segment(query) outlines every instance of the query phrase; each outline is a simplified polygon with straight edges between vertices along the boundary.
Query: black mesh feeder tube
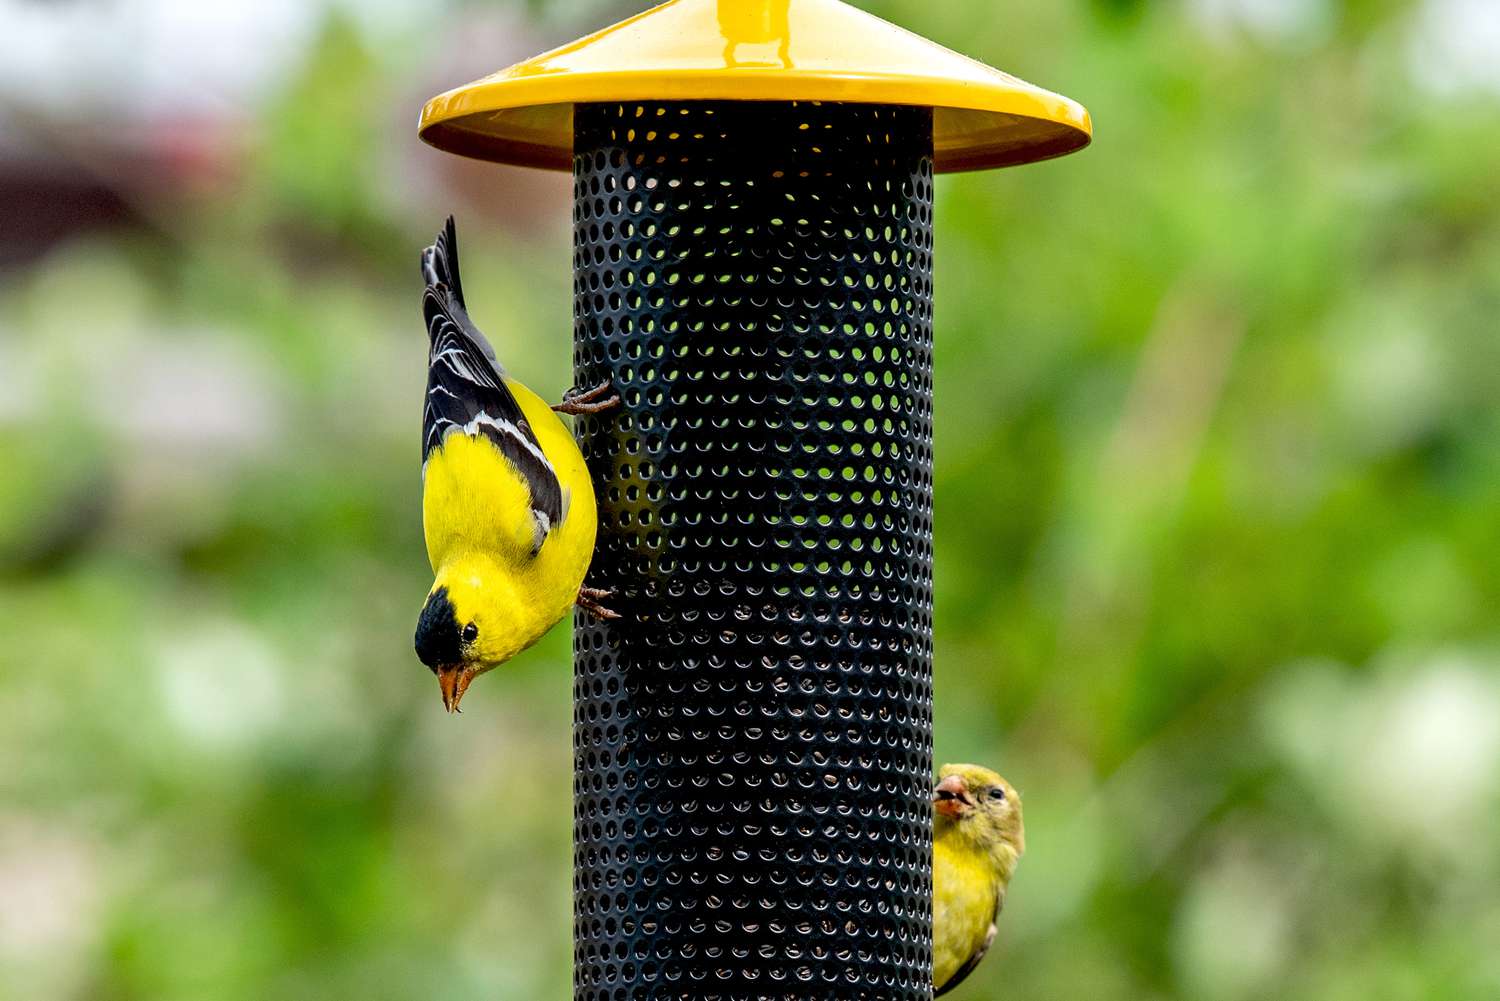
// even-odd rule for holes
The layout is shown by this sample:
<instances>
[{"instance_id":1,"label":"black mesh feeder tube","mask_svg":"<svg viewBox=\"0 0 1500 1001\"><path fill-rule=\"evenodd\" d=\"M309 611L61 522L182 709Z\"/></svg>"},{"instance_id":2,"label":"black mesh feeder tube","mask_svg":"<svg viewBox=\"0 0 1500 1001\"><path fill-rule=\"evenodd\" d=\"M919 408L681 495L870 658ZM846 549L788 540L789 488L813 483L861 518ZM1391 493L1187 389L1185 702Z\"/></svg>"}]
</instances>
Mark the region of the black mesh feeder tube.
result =
<instances>
[{"instance_id":1,"label":"black mesh feeder tube","mask_svg":"<svg viewBox=\"0 0 1500 1001\"><path fill-rule=\"evenodd\" d=\"M595 582L615 589L623 619L605 623L580 613L575 632L575 930L577 998L606 1001L621 984L643 997L851 997L918 999L930 996L931 678L931 109L768 102L582 104L575 111L575 377L582 386L610 379L624 398L623 412L584 420L581 431L606 528L592 568Z\"/></svg>"},{"instance_id":2,"label":"black mesh feeder tube","mask_svg":"<svg viewBox=\"0 0 1500 1001\"><path fill-rule=\"evenodd\" d=\"M1088 117L1076 104L974 63L833 0L675 0L648 14L429 101L422 138L464 155L574 171L574 381L584 387L611 380L623 406L576 422L599 500L600 532L589 583L614 589L618 621L575 618L574 994L577 1001L882 999L912 1001L931 997L932 173L1042 159L1086 144Z\"/></svg>"}]
</instances>

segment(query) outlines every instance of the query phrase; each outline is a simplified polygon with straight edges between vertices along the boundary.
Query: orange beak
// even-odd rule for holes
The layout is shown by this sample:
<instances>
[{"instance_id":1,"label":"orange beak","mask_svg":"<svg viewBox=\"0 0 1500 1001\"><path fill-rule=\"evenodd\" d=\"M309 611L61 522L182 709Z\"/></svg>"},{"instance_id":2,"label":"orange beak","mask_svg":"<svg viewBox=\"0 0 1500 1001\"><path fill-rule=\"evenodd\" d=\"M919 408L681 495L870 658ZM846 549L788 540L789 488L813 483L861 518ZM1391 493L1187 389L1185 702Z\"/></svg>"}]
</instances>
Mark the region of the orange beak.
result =
<instances>
[{"instance_id":1,"label":"orange beak","mask_svg":"<svg viewBox=\"0 0 1500 1001\"><path fill-rule=\"evenodd\" d=\"M460 712L459 703L476 673L473 668L460 665L439 667L436 672L441 691L444 708L451 713Z\"/></svg>"},{"instance_id":2,"label":"orange beak","mask_svg":"<svg viewBox=\"0 0 1500 1001\"><path fill-rule=\"evenodd\" d=\"M972 809L973 802L963 781L959 776L954 775L944 779L935 786L933 795L934 811L951 819L958 819Z\"/></svg>"}]
</instances>

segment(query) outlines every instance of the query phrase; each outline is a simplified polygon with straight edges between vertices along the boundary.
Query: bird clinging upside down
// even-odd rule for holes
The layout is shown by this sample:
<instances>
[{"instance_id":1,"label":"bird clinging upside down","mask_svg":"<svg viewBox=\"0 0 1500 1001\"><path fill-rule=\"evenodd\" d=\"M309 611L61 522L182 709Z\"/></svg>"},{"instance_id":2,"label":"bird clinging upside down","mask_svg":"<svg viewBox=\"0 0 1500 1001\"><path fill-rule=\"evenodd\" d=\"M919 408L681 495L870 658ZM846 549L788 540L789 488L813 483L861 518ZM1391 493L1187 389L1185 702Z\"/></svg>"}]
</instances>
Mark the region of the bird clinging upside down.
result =
<instances>
[{"instance_id":1,"label":"bird clinging upside down","mask_svg":"<svg viewBox=\"0 0 1500 1001\"><path fill-rule=\"evenodd\" d=\"M1004 904L1007 888L1025 844L1021 799L1005 779L989 769L967 764L943 765L934 791L933 900L933 981L935 998L947 992L964 980L981 961L995 938L997 921Z\"/></svg>"},{"instance_id":2,"label":"bird clinging upside down","mask_svg":"<svg viewBox=\"0 0 1500 1001\"><path fill-rule=\"evenodd\" d=\"M422 253L423 309L430 341L428 382L423 420L423 528L434 580L414 633L416 653L438 678L445 708L455 712L472 679L533 644L576 604L600 617L617 617L599 603L609 592L582 586L596 540L596 506L590 477L573 435L553 413L595 413L620 403L607 383L583 393L570 392L561 404L552 408L500 367L491 346L468 317L459 273L455 225L451 216L434 244Z\"/></svg>"}]
</instances>

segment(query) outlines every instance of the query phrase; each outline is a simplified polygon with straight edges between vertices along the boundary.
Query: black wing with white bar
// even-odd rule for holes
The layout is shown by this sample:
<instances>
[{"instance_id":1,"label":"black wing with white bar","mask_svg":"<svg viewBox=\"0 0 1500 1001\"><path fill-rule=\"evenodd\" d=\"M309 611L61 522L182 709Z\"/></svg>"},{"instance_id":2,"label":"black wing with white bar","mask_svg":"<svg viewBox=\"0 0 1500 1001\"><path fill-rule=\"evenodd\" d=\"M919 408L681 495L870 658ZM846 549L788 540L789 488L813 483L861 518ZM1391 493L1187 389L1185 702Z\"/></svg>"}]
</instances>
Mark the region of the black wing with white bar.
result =
<instances>
[{"instance_id":1,"label":"black wing with white bar","mask_svg":"<svg viewBox=\"0 0 1500 1001\"><path fill-rule=\"evenodd\" d=\"M528 485L536 528L536 550L564 515L564 497L557 476L504 378L490 345L469 319L463 298L457 258L456 232L451 216L435 244L422 252L422 271L427 284L422 303L430 341L429 374L423 421L423 467L432 451L440 446L449 433L481 435L491 440Z\"/></svg>"}]
</instances>

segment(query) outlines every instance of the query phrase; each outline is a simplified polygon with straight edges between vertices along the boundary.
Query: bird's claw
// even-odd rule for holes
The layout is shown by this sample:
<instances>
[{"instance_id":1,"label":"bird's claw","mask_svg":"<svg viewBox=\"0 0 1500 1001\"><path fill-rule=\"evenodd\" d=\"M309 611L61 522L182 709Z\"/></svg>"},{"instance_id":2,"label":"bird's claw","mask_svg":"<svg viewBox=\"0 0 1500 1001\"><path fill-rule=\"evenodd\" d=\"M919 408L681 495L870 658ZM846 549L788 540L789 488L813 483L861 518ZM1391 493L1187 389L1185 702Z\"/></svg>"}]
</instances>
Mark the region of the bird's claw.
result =
<instances>
[{"instance_id":1,"label":"bird's claw","mask_svg":"<svg viewBox=\"0 0 1500 1001\"><path fill-rule=\"evenodd\" d=\"M565 393L562 402L551 407L555 412L571 415L597 414L619 406L621 402L620 396L613 391L612 383L607 379L591 389L583 390L576 387Z\"/></svg>"},{"instance_id":2,"label":"bird's claw","mask_svg":"<svg viewBox=\"0 0 1500 1001\"><path fill-rule=\"evenodd\" d=\"M611 589L604 589L581 586L576 601L576 605L595 617L604 620L620 619L622 615L601 604L602 600L612 597L615 592Z\"/></svg>"}]
</instances>

